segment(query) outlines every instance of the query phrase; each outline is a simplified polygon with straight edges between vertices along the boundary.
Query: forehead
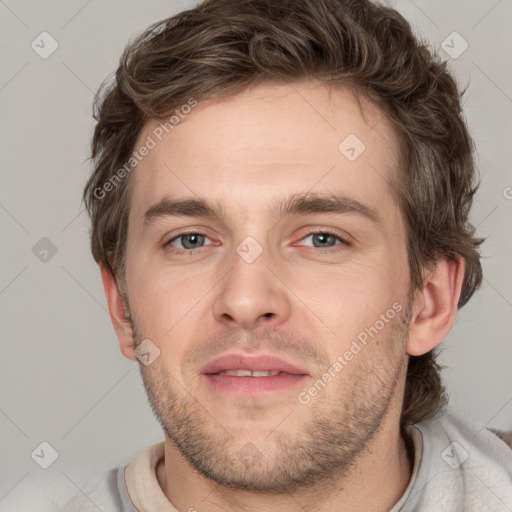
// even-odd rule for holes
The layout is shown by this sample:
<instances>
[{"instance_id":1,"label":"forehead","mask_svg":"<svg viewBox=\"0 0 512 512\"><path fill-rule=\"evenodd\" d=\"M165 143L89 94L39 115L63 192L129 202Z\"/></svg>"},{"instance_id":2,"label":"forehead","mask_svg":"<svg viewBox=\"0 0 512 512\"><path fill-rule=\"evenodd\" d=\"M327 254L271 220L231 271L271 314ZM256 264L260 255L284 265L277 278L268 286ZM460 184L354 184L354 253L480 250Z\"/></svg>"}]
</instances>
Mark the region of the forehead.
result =
<instances>
[{"instance_id":1,"label":"forehead","mask_svg":"<svg viewBox=\"0 0 512 512\"><path fill-rule=\"evenodd\" d=\"M313 189L317 192L339 190L355 199L367 198L376 203L394 200L391 182L398 166L399 154L397 138L386 116L379 107L346 88L330 88L324 85L309 82L285 85L267 84L249 89L239 94L218 101L202 101L176 126L163 130L159 121L148 122L139 136L136 149L151 139L155 145L132 172L133 185L131 211L140 218L148 207L168 195L193 195L230 203L235 207L261 207L276 195L283 196L283 191L302 193Z\"/></svg>"}]
</instances>

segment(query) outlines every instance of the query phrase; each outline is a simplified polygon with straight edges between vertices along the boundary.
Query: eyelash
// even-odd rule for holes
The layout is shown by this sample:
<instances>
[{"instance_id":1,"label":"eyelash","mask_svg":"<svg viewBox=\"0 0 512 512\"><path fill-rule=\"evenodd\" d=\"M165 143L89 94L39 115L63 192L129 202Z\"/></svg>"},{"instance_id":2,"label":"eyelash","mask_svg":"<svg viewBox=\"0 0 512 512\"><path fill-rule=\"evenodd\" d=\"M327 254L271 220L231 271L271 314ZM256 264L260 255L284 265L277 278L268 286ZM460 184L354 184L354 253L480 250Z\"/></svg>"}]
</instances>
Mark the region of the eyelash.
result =
<instances>
[{"instance_id":1,"label":"eyelash","mask_svg":"<svg viewBox=\"0 0 512 512\"><path fill-rule=\"evenodd\" d=\"M341 246L347 247L353 245L349 241L343 238L336 232L326 229L317 229L309 232L300 239L303 240L312 235L324 234L325 235L332 236L341 242L340 244L329 247L322 248L320 247L311 247L312 249L323 250L331 250ZM180 238L192 235L200 235L208 238L206 234L199 231L188 231L179 234L171 239L164 243L164 248L168 248L171 247L170 251L177 254L194 253L204 248L205 246L193 249L181 249L173 247L170 243Z\"/></svg>"}]
</instances>

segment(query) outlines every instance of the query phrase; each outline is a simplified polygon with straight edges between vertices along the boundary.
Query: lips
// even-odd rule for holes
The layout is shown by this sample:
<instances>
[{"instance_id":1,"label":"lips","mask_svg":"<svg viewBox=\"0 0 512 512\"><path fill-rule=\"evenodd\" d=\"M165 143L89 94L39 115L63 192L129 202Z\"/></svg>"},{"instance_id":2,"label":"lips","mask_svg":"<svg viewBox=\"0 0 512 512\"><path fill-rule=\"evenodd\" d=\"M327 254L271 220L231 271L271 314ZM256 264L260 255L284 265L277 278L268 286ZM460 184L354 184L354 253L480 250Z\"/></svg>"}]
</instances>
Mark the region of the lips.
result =
<instances>
[{"instance_id":1,"label":"lips","mask_svg":"<svg viewBox=\"0 0 512 512\"><path fill-rule=\"evenodd\" d=\"M241 396L265 396L276 393L283 393L291 389L295 389L302 385L308 376L308 372L283 359L267 354L252 355L240 354L226 354L213 360L200 370L205 383L210 389L217 393Z\"/></svg>"},{"instance_id":2,"label":"lips","mask_svg":"<svg viewBox=\"0 0 512 512\"><path fill-rule=\"evenodd\" d=\"M200 372L207 375L218 374L224 374L233 375L240 377L257 377L270 376L261 372L272 372L272 376L281 373L285 373L293 375L306 375L309 373L280 358L270 355L264 355L250 356L246 354L226 354L215 359L203 367ZM238 372L234 374L232 372Z\"/></svg>"}]
</instances>

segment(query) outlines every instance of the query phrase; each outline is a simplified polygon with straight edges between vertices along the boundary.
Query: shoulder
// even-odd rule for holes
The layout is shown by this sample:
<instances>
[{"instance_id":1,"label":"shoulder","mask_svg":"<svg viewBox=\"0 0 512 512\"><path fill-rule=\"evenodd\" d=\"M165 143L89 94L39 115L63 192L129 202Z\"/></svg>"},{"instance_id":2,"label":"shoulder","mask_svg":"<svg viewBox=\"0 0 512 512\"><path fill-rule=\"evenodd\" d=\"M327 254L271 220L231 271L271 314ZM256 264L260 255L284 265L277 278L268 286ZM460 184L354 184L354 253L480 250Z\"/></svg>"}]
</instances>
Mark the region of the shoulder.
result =
<instances>
[{"instance_id":1,"label":"shoulder","mask_svg":"<svg viewBox=\"0 0 512 512\"><path fill-rule=\"evenodd\" d=\"M449 462L451 452L453 452L460 467L467 461L466 467L470 466L472 462L502 469L512 477L512 449L510 445L512 436L498 435L484 425L465 419L451 411L447 410L433 418L414 425L421 431L427 450L429 446L435 450L443 449L439 454L444 462ZM456 464L452 460L452 465Z\"/></svg>"},{"instance_id":2,"label":"shoulder","mask_svg":"<svg viewBox=\"0 0 512 512\"><path fill-rule=\"evenodd\" d=\"M512 435L494 431L479 423L465 419L450 410L447 410L433 418L414 425L421 430L423 434L432 441L432 437L441 440L457 442L474 452L475 456L481 455L490 461L499 460L505 462L507 466L512 460L512 449L510 445L512 444ZM482 454L482 449L486 449Z\"/></svg>"},{"instance_id":3,"label":"shoulder","mask_svg":"<svg viewBox=\"0 0 512 512\"><path fill-rule=\"evenodd\" d=\"M413 426L421 433L422 447L420 465L416 481L407 504L412 507L403 510L453 510L459 510L462 503L465 510L494 510L506 503L512 510L512 448L484 425L469 421L448 410L430 419L418 423Z\"/></svg>"}]
</instances>

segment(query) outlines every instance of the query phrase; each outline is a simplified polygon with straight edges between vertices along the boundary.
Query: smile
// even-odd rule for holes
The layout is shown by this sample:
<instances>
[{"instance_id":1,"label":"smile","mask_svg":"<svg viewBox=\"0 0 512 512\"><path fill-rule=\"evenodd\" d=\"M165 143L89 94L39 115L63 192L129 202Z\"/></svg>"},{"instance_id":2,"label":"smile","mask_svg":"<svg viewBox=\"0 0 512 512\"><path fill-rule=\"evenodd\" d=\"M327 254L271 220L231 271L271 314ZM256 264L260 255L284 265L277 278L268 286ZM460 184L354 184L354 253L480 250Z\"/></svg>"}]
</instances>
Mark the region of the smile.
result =
<instances>
[{"instance_id":1,"label":"smile","mask_svg":"<svg viewBox=\"0 0 512 512\"><path fill-rule=\"evenodd\" d=\"M254 371L242 369L238 370L228 370L220 371L216 374L225 375L229 375L239 377L265 377L278 375L285 372L275 371Z\"/></svg>"}]
</instances>

